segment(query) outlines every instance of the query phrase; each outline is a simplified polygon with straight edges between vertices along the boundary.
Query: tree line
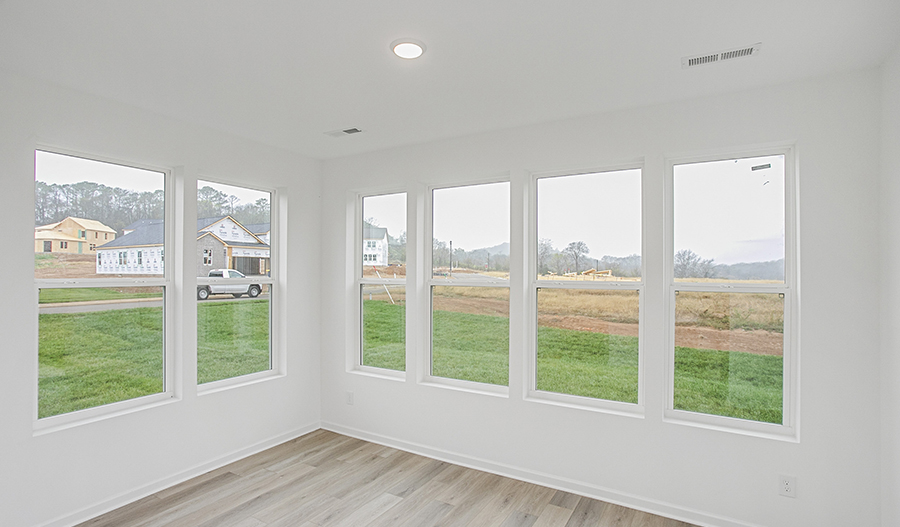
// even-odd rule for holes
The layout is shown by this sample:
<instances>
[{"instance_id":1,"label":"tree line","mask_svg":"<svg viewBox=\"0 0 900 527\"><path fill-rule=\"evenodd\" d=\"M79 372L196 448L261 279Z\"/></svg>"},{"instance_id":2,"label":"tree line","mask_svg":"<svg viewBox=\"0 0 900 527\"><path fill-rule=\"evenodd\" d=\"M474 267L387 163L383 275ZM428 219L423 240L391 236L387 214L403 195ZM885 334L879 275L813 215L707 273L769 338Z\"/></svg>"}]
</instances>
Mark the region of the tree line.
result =
<instances>
[{"instance_id":1,"label":"tree line","mask_svg":"<svg viewBox=\"0 0 900 527\"><path fill-rule=\"evenodd\" d=\"M35 227L55 223L70 216L98 221L121 233L124 228L138 220L147 219L164 219L165 193L161 190L139 192L87 181L65 184L50 184L40 181L35 181ZM262 198L253 203L239 204L238 198L206 186L198 191L198 218L231 215L243 224L268 223L270 219L270 205L268 199Z\"/></svg>"}]
</instances>

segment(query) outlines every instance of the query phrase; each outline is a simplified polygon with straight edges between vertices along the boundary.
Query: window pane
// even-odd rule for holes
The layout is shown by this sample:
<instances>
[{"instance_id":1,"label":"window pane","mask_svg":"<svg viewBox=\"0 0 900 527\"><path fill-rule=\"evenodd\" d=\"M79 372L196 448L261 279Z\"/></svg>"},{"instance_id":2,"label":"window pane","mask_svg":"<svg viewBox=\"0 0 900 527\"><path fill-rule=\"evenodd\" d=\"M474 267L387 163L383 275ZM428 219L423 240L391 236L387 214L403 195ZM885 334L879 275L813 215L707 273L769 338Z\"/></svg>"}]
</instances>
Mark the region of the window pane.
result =
<instances>
[{"instance_id":1,"label":"window pane","mask_svg":"<svg viewBox=\"0 0 900 527\"><path fill-rule=\"evenodd\" d=\"M509 354L509 288L434 286L432 290L432 375L441 377L508 386Z\"/></svg>"},{"instance_id":2,"label":"window pane","mask_svg":"<svg viewBox=\"0 0 900 527\"><path fill-rule=\"evenodd\" d=\"M363 197L362 262L363 276L370 277L392 278L405 277L406 251L406 193ZM389 266L389 269L378 269Z\"/></svg>"},{"instance_id":3,"label":"window pane","mask_svg":"<svg viewBox=\"0 0 900 527\"><path fill-rule=\"evenodd\" d=\"M405 360L406 354L405 337L406 327L405 323L406 305L405 300L406 290L405 286L393 286L366 284L361 286L362 302L362 352L361 365L401 371L405 371Z\"/></svg>"},{"instance_id":4,"label":"window pane","mask_svg":"<svg viewBox=\"0 0 900 527\"><path fill-rule=\"evenodd\" d=\"M510 235L509 182L498 183L433 190L433 278L464 278L468 279L491 278L509 279L509 241Z\"/></svg>"},{"instance_id":5,"label":"window pane","mask_svg":"<svg viewBox=\"0 0 900 527\"><path fill-rule=\"evenodd\" d=\"M632 403L638 403L638 341L639 291L599 291L540 288L538 292L538 320L536 386L537 390Z\"/></svg>"},{"instance_id":6,"label":"window pane","mask_svg":"<svg viewBox=\"0 0 900 527\"><path fill-rule=\"evenodd\" d=\"M641 170L635 169L621 171L543 178L537 180L537 272L540 279L606 280L639 280L641 275Z\"/></svg>"},{"instance_id":7,"label":"window pane","mask_svg":"<svg viewBox=\"0 0 900 527\"><path fill-rule=\"evenodd\" d=\"M35 279L66 278L106 278L118 276L163 276L164 238L165 177L163 173L37 150L35 154Z\"/></svg>"},{"instance_id":8,"label":"window pane","mask_svg":"<svg viewBox=\"0 0 900 527\"><path fill-rule=\"evenodd\" d=\"M42 418L162 392L164 388L163 287L127 287L110 288L41 289L39 296L39 349L38 414Z\"/></svg>"},{"instance_id":9,"label":"window pane","mask_svg":"<svg viewBox=\"0 0 900 527\"><path fill-rule=\"evenodd\" d=\"M198 301L197 312L198 347L197 351L198 383L205 383L267 370L271 368L270 357L270 299L267 292L255 298L246 297L238 298L218 298L205 301Z\"/></svg>"},{"instance_id":10,"label":"window pane","mask_svg":"<svg viewBox=\"0 0 900 527\"><path fill-rule=\"evenodd\" d=\"M233 269L248 277L271 275L270 252L270 193L253 189L202 181L198 181L197 264L199 277L208 277L213 270Z\"/></svg>"},{"instance_id":11,"label":"window pane","mask_svg":"<svg viewBox=\"0 0 900 527\"><path fill-rule=\"evenodd\" d=\"M784 208L785 198L784 155L770 156L676 165L674 171L674 272L676 281L729 281L784 282L785 213Z\"/></svg>"},{"instance_id":12,"label":"window pane","mask_svg":"<svg viewBox=\"0 0 900 527\"><path fill-rule=\"evenodd\" d=\"M271 369L270 321L271 317L271 274L270 241L271 228L270 193L253 189L198 180L197 262L198 290L197 322L198 336L198 383L210 382Z\"/></svg>"},{"instance_id":13,"label":"window pane","mask_svg":"<svg viewBox=\"0 0 900 527\"><path fill-rule=\"evenodd\" d=\"M675 382L674 405L675 409L781 424L782 419L783 380L784 300L779 293L723 293L678 291L676 297L675 361Z\"/></svg>"}]
</instances>

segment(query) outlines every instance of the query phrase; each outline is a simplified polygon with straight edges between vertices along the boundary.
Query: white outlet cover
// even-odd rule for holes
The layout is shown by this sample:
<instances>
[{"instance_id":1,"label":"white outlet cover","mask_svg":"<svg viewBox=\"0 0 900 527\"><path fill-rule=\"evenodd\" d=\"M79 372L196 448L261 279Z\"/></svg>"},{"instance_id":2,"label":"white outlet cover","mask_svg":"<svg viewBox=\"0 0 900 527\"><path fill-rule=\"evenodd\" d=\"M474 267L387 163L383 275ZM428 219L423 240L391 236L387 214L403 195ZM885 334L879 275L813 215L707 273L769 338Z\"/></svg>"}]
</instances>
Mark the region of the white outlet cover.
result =
<instances>
[{"instance_id":1,"label":"white outlet cover","mask_svg":"<svg viewBox=\"0 0 900 527\"><path fill-rule=\"evenodd\" d=\"M778 491L779 495L792 498L797 498L797 480L796 476L792 476L780 474L778 476Z\"/></svg>"}]
</instances>

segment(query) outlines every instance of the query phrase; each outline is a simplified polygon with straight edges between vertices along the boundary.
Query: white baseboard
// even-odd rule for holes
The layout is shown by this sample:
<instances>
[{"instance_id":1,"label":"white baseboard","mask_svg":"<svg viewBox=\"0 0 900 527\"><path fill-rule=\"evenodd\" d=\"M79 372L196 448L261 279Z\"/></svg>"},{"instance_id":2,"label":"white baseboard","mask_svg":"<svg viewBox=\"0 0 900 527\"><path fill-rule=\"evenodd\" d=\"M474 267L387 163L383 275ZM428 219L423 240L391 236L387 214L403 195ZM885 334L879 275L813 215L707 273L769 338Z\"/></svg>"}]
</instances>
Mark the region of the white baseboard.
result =
<instances>
[{"instance_id":1,"label":"white baseboard","mask_svg":"<svg viewBox=\"0 0 900 527\"><path fill-rule=\"evenodd\" d=\"M756 524L752 524L688 508L565 478L486 460L376 434L328 422L322 422L322 428L345 435L463 466L555 489L573 493L626 507L704 527L762 527Z\"/></svg>"},{"instance_id":2,"label":"white baseboard","mask_svg":"<svg viewBox=\"0 0 900 527\"><path fill-rule=\"evenodd\" d=\"M317 422L287 432L235 451L229 454L208 462L198 465L174 475L163 478L147 485L124 492L101 502L72 513L61 516L40 525L40 527L68 527L81 523L187 480L290 440L321 428Z\"/></svg>"}]
</instances>

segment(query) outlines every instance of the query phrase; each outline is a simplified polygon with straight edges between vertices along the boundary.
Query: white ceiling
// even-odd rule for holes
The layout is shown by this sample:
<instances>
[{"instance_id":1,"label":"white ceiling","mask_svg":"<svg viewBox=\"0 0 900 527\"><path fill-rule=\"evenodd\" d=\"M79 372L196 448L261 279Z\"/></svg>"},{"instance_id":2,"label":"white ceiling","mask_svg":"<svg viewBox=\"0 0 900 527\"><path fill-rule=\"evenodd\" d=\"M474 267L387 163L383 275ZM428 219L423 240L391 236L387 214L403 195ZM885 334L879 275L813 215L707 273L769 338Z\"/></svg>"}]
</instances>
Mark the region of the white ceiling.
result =
<instances>
[{"instance_id":1,"label":"white ceiling","mask_svg":"<svg viewBox=\"0 0 900 527\"><path fill-rule=\"evenodd\" d=\"M836 72L876 67L900 42L900 0L633 0L329 0L4 0L0 2L0 65L51 81L321 159L522 125L767 85ZM763 42L759 56L685 70L681 69L681 57L749 45ZM403 36L424 41L428 51L417 61L404 61L390 54L389 43ZM359 126L365 133L333 139L323 132Z\"/></svg>"}]
</instances>

